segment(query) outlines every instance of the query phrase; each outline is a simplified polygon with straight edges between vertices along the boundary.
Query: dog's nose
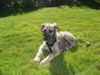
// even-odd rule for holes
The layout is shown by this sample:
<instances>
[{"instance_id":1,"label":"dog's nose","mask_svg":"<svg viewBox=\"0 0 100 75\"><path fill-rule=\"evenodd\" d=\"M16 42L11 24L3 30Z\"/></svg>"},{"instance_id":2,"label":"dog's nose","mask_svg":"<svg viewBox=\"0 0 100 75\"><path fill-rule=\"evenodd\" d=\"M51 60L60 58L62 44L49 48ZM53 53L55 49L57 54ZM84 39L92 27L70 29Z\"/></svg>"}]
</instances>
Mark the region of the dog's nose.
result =
<instances>
[{"instance_id":1,"label":"dog's nose","mask_svg":"<svg viewBox=\"0 0 100 75\"><path fill-rule=\"evenodd\" d=\"M50 30L49 29L49 33L52 33L54 31Z\"/></svg>"}]
</instances>

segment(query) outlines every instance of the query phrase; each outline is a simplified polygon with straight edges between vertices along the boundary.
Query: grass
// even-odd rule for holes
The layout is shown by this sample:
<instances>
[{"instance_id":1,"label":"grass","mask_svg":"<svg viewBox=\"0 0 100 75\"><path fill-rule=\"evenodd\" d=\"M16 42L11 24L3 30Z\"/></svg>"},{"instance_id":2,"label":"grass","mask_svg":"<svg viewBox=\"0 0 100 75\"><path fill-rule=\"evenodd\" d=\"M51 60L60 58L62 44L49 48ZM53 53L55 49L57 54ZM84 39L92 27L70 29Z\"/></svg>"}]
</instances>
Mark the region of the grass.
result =
<instances>
[{"instance_id":1,"label":"grass","mask_svg":"<svg viewBox=\"0 0 100 75\"><path fill-rule=\"evenodd\" d=\"M0 75L45 75L100 75L100 10L91 9L86 7L78 8L76 7L70 8L66 6L61 6L59 7L43 8L38 10L25 13L24 12L13 15L14 14L4 17L0 18ZM38 65L40 64L36 62L32 62L32 60L37 52L38 49L42 42L42 34L40 31L40 27L42 23L44 23L45 22L52 22L50 23L56 22L62 31L69 31L74 34L77 38L82 38L82 39L90 41L91 45L90 47L84 48L82 43L79 44L77 49L73 52L70 51L70 50L63 53L59 56L49 63L44 65Z\"/></svg>"}]
</instances>

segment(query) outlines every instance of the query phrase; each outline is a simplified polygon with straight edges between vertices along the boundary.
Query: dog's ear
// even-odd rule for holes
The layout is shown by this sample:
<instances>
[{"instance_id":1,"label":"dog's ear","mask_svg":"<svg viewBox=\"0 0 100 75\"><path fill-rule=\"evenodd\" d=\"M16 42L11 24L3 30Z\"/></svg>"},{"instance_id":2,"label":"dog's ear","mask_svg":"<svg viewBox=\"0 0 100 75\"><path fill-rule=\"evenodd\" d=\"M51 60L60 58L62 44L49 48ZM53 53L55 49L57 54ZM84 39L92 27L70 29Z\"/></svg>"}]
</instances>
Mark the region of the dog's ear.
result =
<instances>
[{"instance_id":1,"label":"dog's ear","mask_svg":"<svg viewBox=\"0 0 100 75\"><path fill-rule=\"evenodd\" d=\"M57 24L57 23L53 23L53 24L56 28Z\"/></svg>"},{"instance_id":2,"label":"dog's ear","mask_svg":"<svg viewBox=\"0 0 100 75\"><path fill-rule=\"evenodd\" d=\"M54 28L58 30L59 33L60 29L57 25L57 23L53 23L54 27Z\"/></svg>"},{"instance_id":3,"label":"dog's ear","mask_svg":"<svg viewBox=\"0 0 100 75\"><path fill-rule=\"evenodd\" d=\"M41 26L41 30L43 33L45 25L46 24L42 24Z\"/></svg>"}]
</instances>

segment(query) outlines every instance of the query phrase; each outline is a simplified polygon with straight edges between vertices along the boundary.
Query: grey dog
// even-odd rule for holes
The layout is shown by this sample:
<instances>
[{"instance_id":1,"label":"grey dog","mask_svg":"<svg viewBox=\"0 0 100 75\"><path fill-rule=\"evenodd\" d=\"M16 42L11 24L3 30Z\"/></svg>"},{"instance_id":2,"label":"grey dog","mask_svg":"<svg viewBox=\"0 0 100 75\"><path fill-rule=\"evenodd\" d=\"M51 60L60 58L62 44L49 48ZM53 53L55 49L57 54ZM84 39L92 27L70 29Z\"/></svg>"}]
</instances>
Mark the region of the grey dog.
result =
<instances>
[{"instance_id":1,"label":"grey dog","mask_svg":"<svg viewBox=\"0 0 100 75\"><path fill-rule=\"evenodd\" d=\"M61 51L67 49L65 50L70 49L76 46L77 44L76 43L76 39L71 33L66 31L67 32L57 32L57 29L59 29L56 24L57 23L44 23L43 25L42 23L41 30L43 32L44 40L38 51L38 53L37 53L35 58L32 60L36 61L40 61L42 62L40 62L40 64L44 64L51 61L53 59L61 53ZM42 56L44 50L47 50L47 48L50 52L50 54L44 59L42 61L41 60L41 56Z\"/></svg>"}]
</instances>

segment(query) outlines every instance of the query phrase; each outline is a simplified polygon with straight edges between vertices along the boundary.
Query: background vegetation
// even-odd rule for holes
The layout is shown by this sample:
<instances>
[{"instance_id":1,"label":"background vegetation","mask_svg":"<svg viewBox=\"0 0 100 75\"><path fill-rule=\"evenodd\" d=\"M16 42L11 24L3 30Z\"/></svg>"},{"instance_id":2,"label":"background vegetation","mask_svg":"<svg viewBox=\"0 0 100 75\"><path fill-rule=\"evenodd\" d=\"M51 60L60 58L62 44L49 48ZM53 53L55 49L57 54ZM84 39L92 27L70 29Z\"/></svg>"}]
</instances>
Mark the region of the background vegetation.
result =
<instances>
[{"instance_id":1,"label":"background vegetation","mask_svg":"<svg viewBox=\"0 0 100 75\"><path fill-rule=\"evenodd\" d=\"M0 0L0 8L8 8L12 9L21 8L26 8L24 9L28 8L28 9L32 8L36 8L39 7L37 8L44 7L53 6L66 5L72 6L75 5L79 6L84 5L91 6L91 5L96 7L99 6L99 2L100 2L99 0Z\"/></svg>"}]
</instances>

